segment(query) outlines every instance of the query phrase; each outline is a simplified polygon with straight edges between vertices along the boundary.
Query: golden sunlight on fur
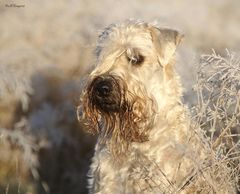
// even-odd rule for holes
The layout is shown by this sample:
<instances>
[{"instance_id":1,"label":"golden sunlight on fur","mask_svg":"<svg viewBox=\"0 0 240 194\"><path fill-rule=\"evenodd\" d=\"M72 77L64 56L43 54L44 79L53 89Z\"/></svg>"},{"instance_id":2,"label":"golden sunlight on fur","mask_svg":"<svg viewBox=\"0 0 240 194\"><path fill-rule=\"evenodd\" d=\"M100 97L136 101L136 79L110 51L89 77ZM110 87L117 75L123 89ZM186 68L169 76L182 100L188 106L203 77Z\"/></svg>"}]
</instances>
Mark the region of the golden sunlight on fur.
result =
<instances>
[{"instance_id":1,"label":"golden sunlight on fur","mask_svg":"<svg viewBox=\"0 0 240 194\"><path fill-rule=\"evenodd\" d=\"M159 27L148 23L130 20L122 23L111 25L105 29L100 36L96 50L96 62L95 67L90 74L81 98L81 103L78 109L79 119L85 122L87 130L100 136L95 148L95 153L89 173L89 187L90 193L107 194L158 193L216 193L223 194L236 192L233 180L226 179L231 173L227 166L218 161L215 154L205 141L201 129L192 123L187 109L181 102L182 88L179 77L174 70L175 56L175 51L183 36L178 31Z\"/></svg>"}]
</instances>

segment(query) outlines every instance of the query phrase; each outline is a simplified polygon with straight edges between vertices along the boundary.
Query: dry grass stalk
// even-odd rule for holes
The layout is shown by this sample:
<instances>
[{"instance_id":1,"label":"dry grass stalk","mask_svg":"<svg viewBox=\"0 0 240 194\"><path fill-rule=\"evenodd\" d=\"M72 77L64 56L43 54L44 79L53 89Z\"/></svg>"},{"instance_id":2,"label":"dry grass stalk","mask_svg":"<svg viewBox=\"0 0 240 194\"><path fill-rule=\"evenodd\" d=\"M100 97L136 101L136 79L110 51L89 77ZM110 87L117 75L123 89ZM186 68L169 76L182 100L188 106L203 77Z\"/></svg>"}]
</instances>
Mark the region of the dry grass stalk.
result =
<instances>
[{"instance_id":1,"label":"dry grass stalk","mask_svg":"<svg viewBox=\"0 0 240 194\"><path fill-rule=\"evenodd\" d=\"M193 114L193 120L203 129L205 142L214 155L212 159L212 166L215 165L219 168L228 168L227 171L230 171L230 177L225 177L234 181L239 191L240 189L240 135L240 62L240 58L227 50L226 53L226 57L222 57L213 51L212 55L202 55L198 71L198 80L195 89L197 93L198 100L198 104L192 108ZM224 175L219 174L219 177Z\"/></svg>"}]
</instances>

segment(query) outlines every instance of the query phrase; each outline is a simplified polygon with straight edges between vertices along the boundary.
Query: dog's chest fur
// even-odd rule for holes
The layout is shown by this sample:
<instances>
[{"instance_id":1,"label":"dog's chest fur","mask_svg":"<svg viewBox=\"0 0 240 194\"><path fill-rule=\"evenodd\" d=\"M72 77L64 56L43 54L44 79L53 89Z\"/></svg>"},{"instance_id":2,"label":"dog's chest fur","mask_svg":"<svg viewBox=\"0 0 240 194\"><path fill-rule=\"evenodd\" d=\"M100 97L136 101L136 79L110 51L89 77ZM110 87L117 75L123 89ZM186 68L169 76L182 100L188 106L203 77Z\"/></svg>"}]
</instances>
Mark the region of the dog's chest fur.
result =
<instances>
[{"instance_id":1,"label":"dog's chest fur","mask_svg":"<svg viewBox=\"0 0 240 194\"><path fill-rule=\"evenodd\" d=\"M184 117L183 107L179 106L173 110L175 117L174 122L168 123L166 119L160 119L150 133L149 141L141 143L131 143L129 149L125 154L122 159L117 162L105 144L97 143L95 150L95 155L93 158L93 162L91 166L89 184L93 193L114 193L118 194L149 193L173 193L177 190L176 186L181 187L178 184L182 183L184 178L191 173L190 162L187 155L190 152L188 141L191 135L187 129L187 123L183 123ZM174 115L164 115L169 117Z\"/></svg>"}]
</instances>

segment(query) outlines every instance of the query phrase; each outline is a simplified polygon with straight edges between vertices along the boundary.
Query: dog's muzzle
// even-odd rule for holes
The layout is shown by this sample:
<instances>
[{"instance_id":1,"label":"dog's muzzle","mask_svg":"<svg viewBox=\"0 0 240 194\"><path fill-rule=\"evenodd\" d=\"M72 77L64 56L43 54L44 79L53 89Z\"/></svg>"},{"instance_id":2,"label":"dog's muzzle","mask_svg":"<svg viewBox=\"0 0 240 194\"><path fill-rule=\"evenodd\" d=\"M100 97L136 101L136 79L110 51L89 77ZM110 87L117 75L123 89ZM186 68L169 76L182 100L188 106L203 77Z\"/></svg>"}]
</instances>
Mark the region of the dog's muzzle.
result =
<instances>
[{"instance_id":1,"label":"dog's muzzle","mask_svg":"<svg viewBox=\"0 0 240 194\"><path fill-rule=\"evenodd\" d=\"M89 90L89 91L91 95L89 95L91 104L95 107L101 111L108 112L118 112L121 106L121 88L118 80L116 79L112 76L99 76L94 79L90 85Z\"/></svg>"}]
</instances>

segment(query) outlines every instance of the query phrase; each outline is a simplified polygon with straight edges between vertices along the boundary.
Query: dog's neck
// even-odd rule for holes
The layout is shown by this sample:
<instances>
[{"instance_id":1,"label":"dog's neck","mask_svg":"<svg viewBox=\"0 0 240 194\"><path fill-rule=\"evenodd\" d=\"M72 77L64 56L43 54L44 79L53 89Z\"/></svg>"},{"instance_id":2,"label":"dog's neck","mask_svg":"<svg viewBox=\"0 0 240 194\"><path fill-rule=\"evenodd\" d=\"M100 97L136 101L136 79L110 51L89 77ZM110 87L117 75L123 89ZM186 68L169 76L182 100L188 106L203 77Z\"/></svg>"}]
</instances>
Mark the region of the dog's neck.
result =
<instances>
[{"instance_id":1,"label":"dog's neck","mask_svg":"<svg viewBox=\"0 0 240 194\"><path fill-rule=\"evenodd\" d=\"M174 137L180 137L187 138L188 128L189 130L189 124L187 121L188 114L187 110L182 103L181 99L182 97L182 92L180 78L177 74L173 69L164 69L169 72L164 72L165 76L162 84L156 85L152 92L155 97L157 106L157 110L154 121L154 124L149 134L149 141L157 141L163 137L163 133L167 132L174 142ZM174 128L174 126L181 126L181 129ZM168 66L171 67L173 66Z\"/></svg>"},{"instance_id":2,"label":"dog's neck","mask_svg":"<svg viewBox=\"0 0 240 194\"><path fill-rule=\"evenodd\" d=\"M169 64L168 66L163 69L163 74L162 79L157 81L162 84L155 84L151 89L150 93L152 93L157 105L158 114L162 115L161 114L169 109L174 108L174 107L179 105L180 104L182 105L181 99L182 97L182 89L180 78L174 70L172 64ZM155 76L154 80L160 79L159 76L157 79Z\"/></svg>"}]
</instances>

